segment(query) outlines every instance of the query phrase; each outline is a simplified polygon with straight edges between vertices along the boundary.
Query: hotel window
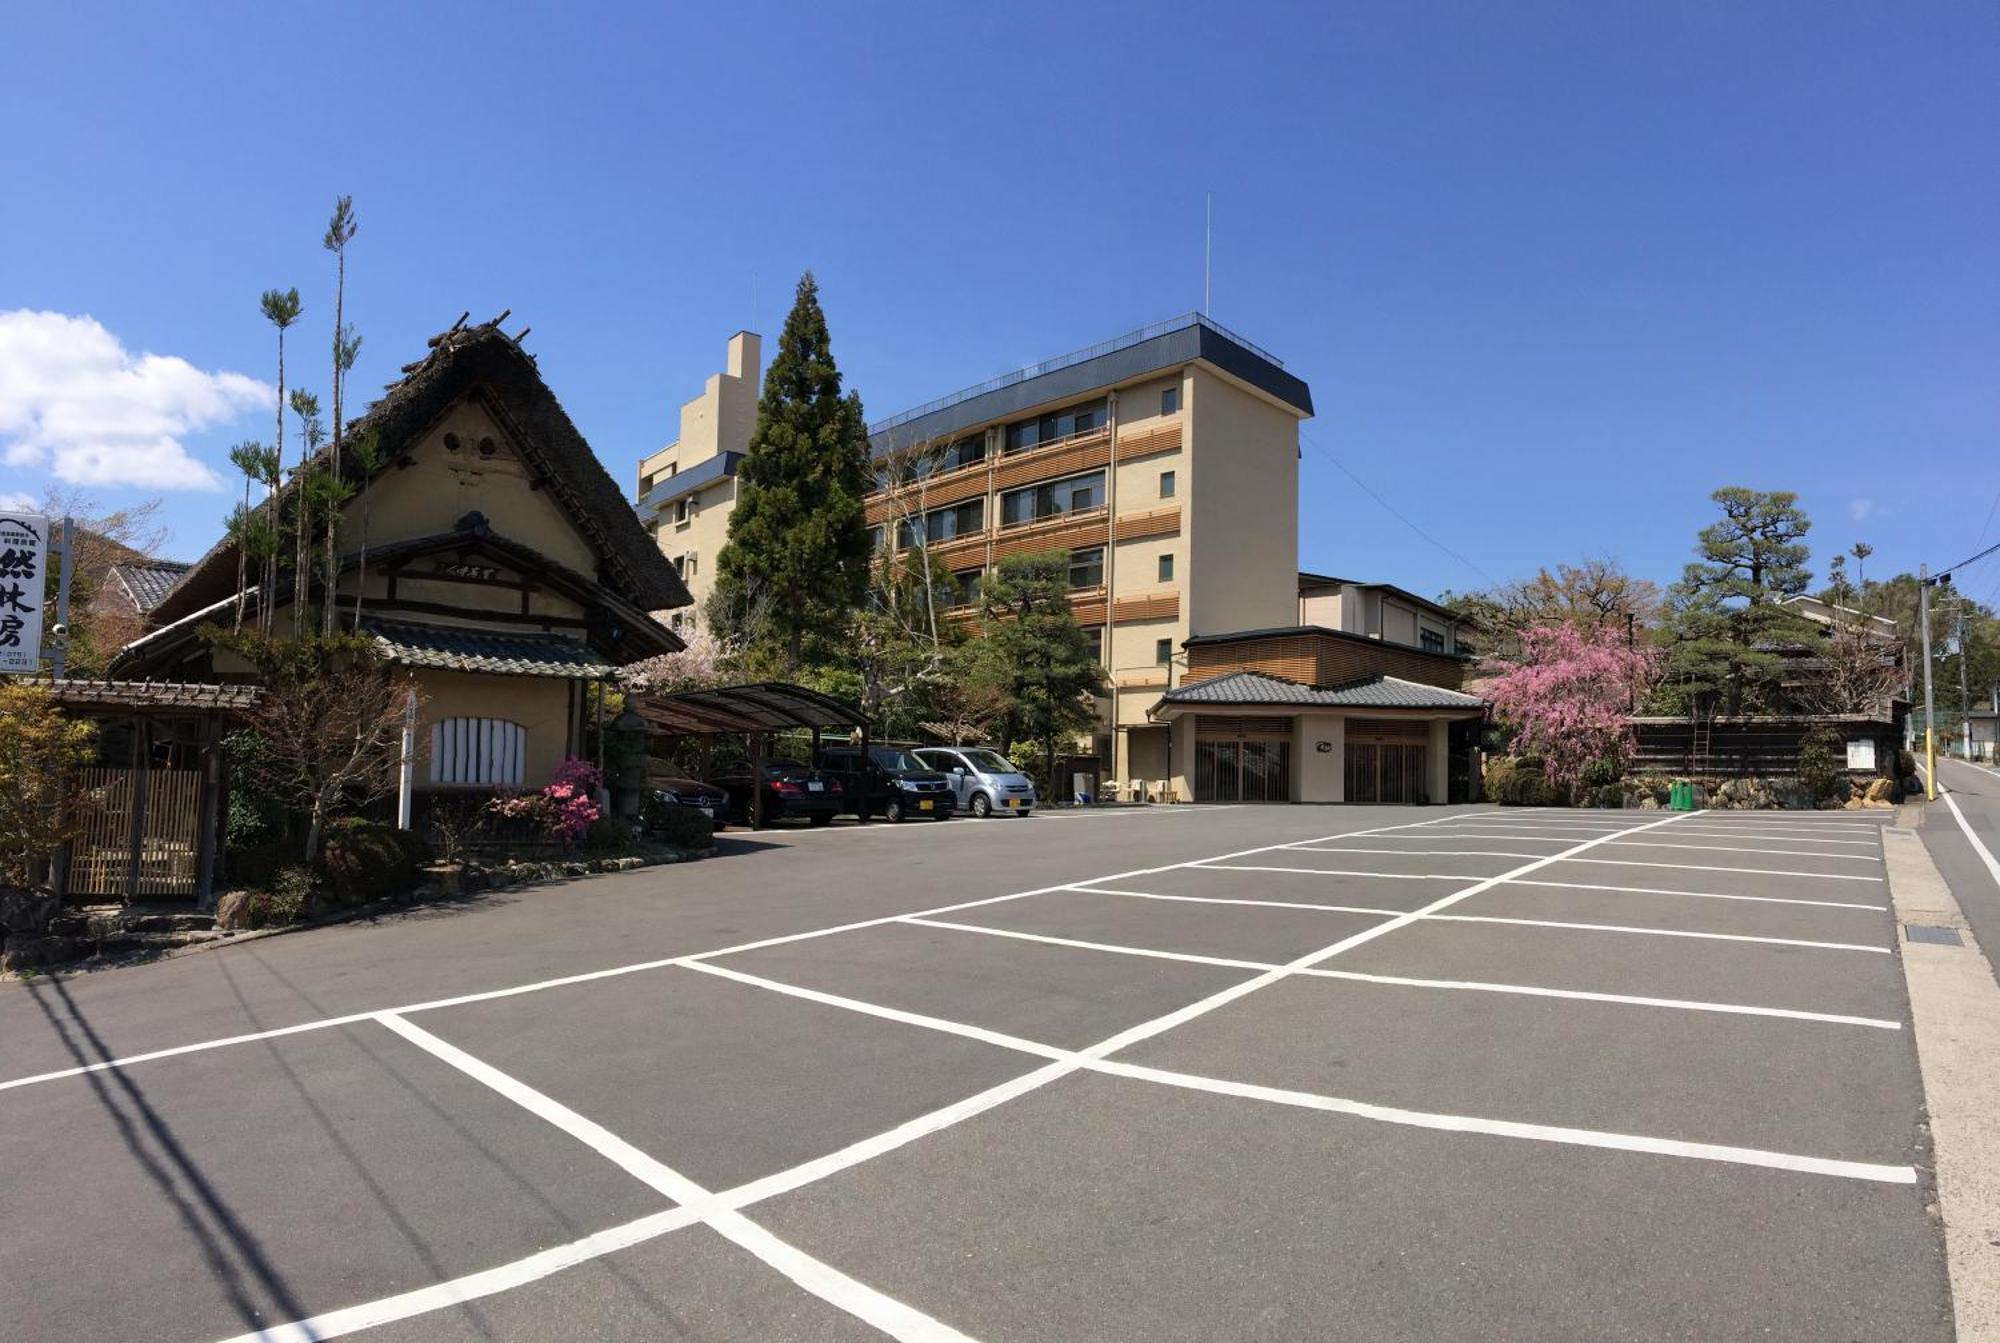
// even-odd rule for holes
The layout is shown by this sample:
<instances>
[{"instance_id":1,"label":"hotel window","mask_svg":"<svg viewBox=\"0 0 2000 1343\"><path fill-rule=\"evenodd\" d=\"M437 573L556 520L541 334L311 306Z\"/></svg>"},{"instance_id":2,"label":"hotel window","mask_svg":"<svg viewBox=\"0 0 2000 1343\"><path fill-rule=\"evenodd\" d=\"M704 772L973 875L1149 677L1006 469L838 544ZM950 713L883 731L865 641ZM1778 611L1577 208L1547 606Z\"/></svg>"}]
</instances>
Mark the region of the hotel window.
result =
<instances>
[{"instance_id":1,"label":"hotel window","mask_svg":"<svg viewBox=\"0 0 2000 1343\"><path fill-rule=\"evenodd\" d=\"M983 432L962 438L952 443L939 459L934 469L940 472L955 470L982 461L986 454L986 439Z\"/></svg>"},{"instance_id":2,"label":"hotel window","mask_svg":"<svg viewBox=\"0 0 2000 1343\"><path fill-rule=\"evenodd\" d=\"M1160 412L1163 415L1175 414L1180 410L1180 385L1176 384L1162 390Z\"/></svg>"},{"instance_id":3,"label":"hotel window","mask_svg":"<svg viewBox=\"0 0 2000 1343\"><path fill-rule=\"evenodd\" d=\"M1173 581L1174 575L1174 555L1170 553L1164 553L1158 556L1158 582L1167 583Z\"/></svg>"},{"instance_id":4,"label":"hotel window","mask_svg":"<svg viewBox=\"0 0 2000 1343\"><path fill-rule=\"evenodd\" d=\"M691 497L684 497L675 501L672 507L672 516L674 524L677 529L686 527L690 524L693 508Z\"/></svg>"},{"instance_id":5,"label":"hotel window","mask_svg":"<svg viewBox=\"0 0 2000 1343\"><path fill-rule=\"evenodd\" d=\"M1103 631L1103 626L1090 626L1083 630L1090 651L1090 655L1093 662L1102 663Z\"/></svg>"},{"instance_id":6,"label":"hotel window","mask_svg":"<svg viewBox=\"0 0 2000 1343\"><path fill-rule=\"evenodd\" d=\"M1104 475L1101 471L1012 491L1002 496L1002 523L1011 526L1064 514L1091 510L1104 505Z\"/></svg>"},{"instance_id":7,"label":"hotel window","mask_svg":"<svg viewBox=\"0 0 2000 1343\"><path fill-rule=\"evenodd\" d=\"M1423 650L1428 652L1441 653L1445 652L1446 642L1443 632L1426 627L1420 631L1420 643Z\"/></svg>"},{"instance_id":8,"label":"hotel window","mask_svg":"<svg viewBox=\"0 0 2000 1343\"><path fill-rule=\"evenodd\" d=\"M979 602L983 569L973 569L955 572L951 576L948 592L951 605L958 607L972 606Z\"/></svg>"},{"instance_id":9,"label":"hotel window","mask_svg":"<svg viewBox=\"0 0 2000 1343\"><path fill-rule=\"evenodd\" d=\"M1107 422L1107 402L1101 399L1011 424L1007 427L1006 449L1009 453L1022 451L1103 427Z\"/></svg>"},{"instance_id":10,"label":"hotel window","mask_svg":"<svg viewBox=\"0 0 2000 1343\"><path fill-rule=\"evenodd\" d=\"M907 548L921 543L935 544L960 536L980 532L984 527L984 498L935 510L919 518L906 519L899 527L899 548Z\"/></svg>"},{"instance_id":11,"label":"hotel window","mask_svg":"<svg viewBox=\"0 0 2000 1343\"><path fill-rule=\"evenodd\" d=\"M1068 583L1071 589L1078 589L1102 586L1104 573L1104 551L1101 546L1071 552Z\"/></svg>"},{"instance_id":12,"label":"hotel window","mask_svg":"<svg viewBox=\"0 0 2000 1343\"><path fill-rule=\"evenodd\" d=\"M879 553L883 550L887 537L887 527L883 524L876 524L868 528L868 534L871 553Z\"/></svg>"},{"instance_id":13,"label":"hotel window","mask_svg":"<svg viewBox=\"0 0 2000 1343\"><path fill-rule=\"evenodd\" d=\"M1172 653L1172 638L1161 638L1156 640L1155 651L1155 660L1157 665L1165 666L1170 665Z\"/></svg>"},{"instance_id":14,"label":"hotel window","mask_svg":"<svg viewBox=\"0 0 2000 1343\"><path fill-rule=\"evenodd\" d=\"M458 717L444 719L433 725L430 735L430 781L435 784L499 787L518 787L523 781L525 728L506 719Z\"/></svg>"},{"instance_id":15,"label":"hotel window","mask_svg":"<svg viewBox=\"0 0 2000 1343\"><path fill-rule=\"evenodd\" d=\"M1177 484L1175 471L1170 470L1160 472L1159 481L1159 497L1163 499L1175 497Z\"/></svg>"}]
</instances>

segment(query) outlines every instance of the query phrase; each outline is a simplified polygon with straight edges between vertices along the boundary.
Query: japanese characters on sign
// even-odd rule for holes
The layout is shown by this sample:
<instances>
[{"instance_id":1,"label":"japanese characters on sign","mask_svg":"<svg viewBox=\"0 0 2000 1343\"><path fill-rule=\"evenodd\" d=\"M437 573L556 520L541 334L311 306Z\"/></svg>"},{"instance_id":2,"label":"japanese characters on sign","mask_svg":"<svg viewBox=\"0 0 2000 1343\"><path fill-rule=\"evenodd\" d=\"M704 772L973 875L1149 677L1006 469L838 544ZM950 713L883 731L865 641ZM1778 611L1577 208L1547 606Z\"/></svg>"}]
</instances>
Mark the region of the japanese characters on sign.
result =
<instances>
[{"instance_id":1,"label":"japanese characters on sign","mask_svg":"<svg viewBox=\"0 0 2000 1343\"><path fill-rule=\"evenodd\" d=\"M49 553L50 520L40 515L0 512L0 674L35 674L40 668L46 566Z\"/></svg>"}]
</instances>

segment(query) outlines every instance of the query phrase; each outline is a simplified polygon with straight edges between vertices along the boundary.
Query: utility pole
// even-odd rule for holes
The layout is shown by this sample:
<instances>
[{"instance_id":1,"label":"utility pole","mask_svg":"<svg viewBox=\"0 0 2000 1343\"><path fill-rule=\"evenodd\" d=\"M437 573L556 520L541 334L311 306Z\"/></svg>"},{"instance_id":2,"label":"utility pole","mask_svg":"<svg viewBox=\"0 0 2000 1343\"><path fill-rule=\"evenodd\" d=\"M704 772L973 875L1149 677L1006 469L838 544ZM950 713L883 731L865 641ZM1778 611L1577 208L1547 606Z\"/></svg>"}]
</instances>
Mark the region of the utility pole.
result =
<instances>
[{"instance_id":1,"label":"utility pole","mask_svg":"<svg viewBox=\"0 0 2000 1343\"><path fill-rule=\"evenodd\" d=\"M1930 592L1932 581L1928 575L1927 565L1920 564L1919 578L1921 643L1924 668L1925 728L1925 780L1927 800L1936 800L1936 769L1934 731L1934 707L1932 649L1930 623Z\"/></svg>"},{"instance_id":2,"label":"utility pole","mask_svg":"<svg viewBox=\"0 0 2000 1343\"><path fill-rule=\"evenodd\" d=\"M1971 757L1971 744L1967 664L1969 660L1966 615L1967 600L1961 592L1957 620L1957 645L1959 657L1959 679L1961 719L1962 754L1968 761Z\"/></svg>"}]
</instances>

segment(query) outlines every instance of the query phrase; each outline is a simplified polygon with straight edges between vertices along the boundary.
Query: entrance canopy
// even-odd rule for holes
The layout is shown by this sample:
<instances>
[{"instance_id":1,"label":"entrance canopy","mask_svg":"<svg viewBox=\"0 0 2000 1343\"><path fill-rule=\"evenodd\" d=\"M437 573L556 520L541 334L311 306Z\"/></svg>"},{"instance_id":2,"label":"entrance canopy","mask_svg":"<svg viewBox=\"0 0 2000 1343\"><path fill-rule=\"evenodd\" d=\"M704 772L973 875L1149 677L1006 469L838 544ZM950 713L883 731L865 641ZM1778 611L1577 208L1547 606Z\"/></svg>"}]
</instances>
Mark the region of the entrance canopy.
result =
<instances>
[{"instance_id":1,"label":"entrance canopy","mask_svg":"<svg viewBox=\"0 0 2000 1343\"><path fill-rule=\"evenodd\" d=\"M631 707L657 732L669 735L762 734L793 729L811 730L869 728L869 721L856 705L802 686L777 681L683 692L664 695L635 695L630 698Z\"/></svg>"}]
</instances>

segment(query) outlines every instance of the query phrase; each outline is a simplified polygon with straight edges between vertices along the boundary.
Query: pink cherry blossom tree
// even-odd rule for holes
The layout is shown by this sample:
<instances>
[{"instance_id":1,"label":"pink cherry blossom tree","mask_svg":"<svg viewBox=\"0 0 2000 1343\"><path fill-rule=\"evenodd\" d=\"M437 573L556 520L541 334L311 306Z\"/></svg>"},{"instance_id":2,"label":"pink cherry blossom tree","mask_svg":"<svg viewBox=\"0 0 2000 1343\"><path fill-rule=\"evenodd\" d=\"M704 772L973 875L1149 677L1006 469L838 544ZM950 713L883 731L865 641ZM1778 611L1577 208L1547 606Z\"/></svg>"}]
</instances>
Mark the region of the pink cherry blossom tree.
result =
<instances>
[{"instance_id":1,"label":"pink cherry blossom tree","mask_svg":"<svg viewBox=\"0 0 2000 1343\"><path fill-rule=\"evenodd\" d=\"M1659 657L1655 649L1626 647L1623 632L1606 627L1591 630L1564 622L1523 629L1519 661L1489 683L1487 693L1500 720L1516 729L1519 752L1542 758L1550 781L1562 788L1573 787L1589 764L1604 757L1623 761L1632 746L1628 706L1654 672Z\"/></svg>"}]
</instances>

